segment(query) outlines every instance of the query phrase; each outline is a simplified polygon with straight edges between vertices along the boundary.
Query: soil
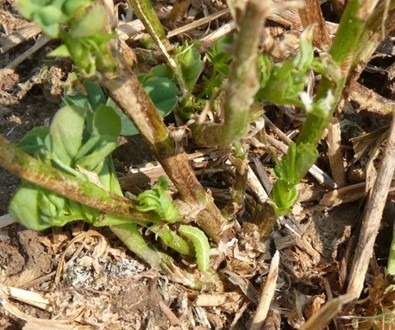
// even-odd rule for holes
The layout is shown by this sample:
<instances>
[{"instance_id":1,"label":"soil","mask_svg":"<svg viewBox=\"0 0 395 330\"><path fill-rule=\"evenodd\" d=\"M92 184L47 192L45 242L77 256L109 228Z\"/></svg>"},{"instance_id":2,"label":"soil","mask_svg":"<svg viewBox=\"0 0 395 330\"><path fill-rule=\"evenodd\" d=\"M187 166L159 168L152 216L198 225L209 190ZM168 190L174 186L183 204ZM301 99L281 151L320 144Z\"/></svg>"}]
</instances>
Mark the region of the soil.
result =
<instances>
[{"instance_id":1,"label":"soil","mask_svg":"<svg viewBox=\"0 0 395 330\"><path fill-rule=\"evenodd\" d=\"M109 230L93 228L81 222L40 232L35 232L15 223L0 229L0 297L10 296L13 288L39 293L47 302L38 306L32 302L33 298L19 299L14 296L0 306L0 329L159 329L247 329L255 311L259 291L265 281L273 253L276 249L281 251L280 275L275 296L267 320L265 329L297 329L321 308L329 298L343 293L347 284L346 275L350 268L352 252L358 238L358 229L363 210L363 197L351 203L341 203L336 207L321 207L318 202L329 190L308 177L300 186L301 196L293 215L278 222L269 240L261 241L253 223L246 223L239 228L238 241L223 247L224 256L212 258L226 278L224 292L199 292L170 281L167 277L138 260ZM0 133L15 144L33 127L47 126L59 107L63 90L72 66L68 60L54 60L44 56L57 45L51 42L13 69L6 69L8 65L35 44L35 40L29 38L0 57ZM360 305L345 309L341 316L330 324L329 329L351 329L350 323L357 327L366 329L384 324L371 320L367 322L362 318L389 310L393 300L384 291L391 281L384 273L393 224L393 205L389 200L365 288ZM119 173L132 166L149 162L153 159L140 137L128 140L115 154L115 163ZM352 128L343 133L355 136L353 129L370 132L389 123L387 116L374 114L354 113L340 118ZM0 0L1 38L30 24L16 13L14 1ZM0 167L0 215L6 215L10 199L21 182ZM225 177L200 176L216 197L224 190L218 182L229 180ZM328 169L327 160L323 156L320 161L324 169ZM273 118L279 126L284 125L283 118ZM257 151L255 156L264 158L261 151ZM382 94L391 94L389 86ZM204 298L211 303L197 303ZM322 154L327 149L323 143ZM349 143L345 150L352 149ZM373 80L370 72L369 83Z\"/></svg>"}]
</instances>

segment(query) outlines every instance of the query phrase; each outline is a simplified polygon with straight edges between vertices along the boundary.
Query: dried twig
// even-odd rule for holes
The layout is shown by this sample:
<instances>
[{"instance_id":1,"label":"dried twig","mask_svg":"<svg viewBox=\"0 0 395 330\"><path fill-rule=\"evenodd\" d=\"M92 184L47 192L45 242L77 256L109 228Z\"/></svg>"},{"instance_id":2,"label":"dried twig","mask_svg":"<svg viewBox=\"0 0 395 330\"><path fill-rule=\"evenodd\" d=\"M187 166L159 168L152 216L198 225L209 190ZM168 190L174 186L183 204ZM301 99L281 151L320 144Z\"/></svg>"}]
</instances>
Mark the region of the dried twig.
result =
<instances>
[{"instance_id":1,"label":"dried twig","mask_svg":"<svg viewBox=\"0 0 395 330\"><path fill-rule=\"evenodd\" d=\"M378 232L383 211L386 201L391 182L392 181L388 179L393 177L395 166L394 157L395 159L395 116L394 114L391 124L383 161L372 190L370 191L361 226L361 232L358 243L349 277L349 286L346 292L358 298L362 290L366 273L368 269L370 259L372 255L374 243Z\"/></svg>"},{"instance_id":2,"label":"dried twig","mask_svg":"<svg viewBox=\"0 0 395 330\"><path fill-rule=\"evenodd\" d=\"M304 27L305 28L312 24L316 24L316 29L314 30L313 37L313 41L315 46L321 49L325 49L333 43L329 35L328 30L326 27L325 21L321 11L320 4L320 0L306 0L306 4L305 7L299 10L300 17Z\"/></svg>"},{"instance_id":3,"label":"dried twig","mask_svg":"<svg viewBox=\"0 0 395 330\"><path fill-rule=\"evenodd\" d=\"M41 35L37 40L35 44L25 52L12 61L13 62L8 63L5 69L14 69L21 63L36 52L47 44L47 43L52 39L44 35Z\"/></svg>"},{"instance_id":4,"label":"dried twig","mask_svg":"<svg viewBox=\"0 0 395 330\"><path fill-rule=\"evenodd\" d=\"M250 330L261 330L265 320L270 307L271 302L273 298L276 287L277 280L279 268L279 260L280 256L277 250L272 259L268 275L265 283L262 289L260 299Z\"/></svg>"},{"instance_id":5,"label":"dried twig","mask_svg":"<svg viewBox=\"0 0 395 330\"><path fill-rule=\"evenodd\" d=\"M353 295L343 295L336 298L330 301L316 314L311 317L301 328L301 330L310 330L323 329L327 324L329 322L340 312L343 305L353 300Z\"/></svg>"},{"instance_id":6,"label":"dried twig","mask_svg":"<svg viewBox=\"0 0 395 330\"><path fill-rule=\"evenodd\" d=\"M386 115L390 113L395 112L395 101L384 97L380 95L372 90L362 85L356 81L351 81L348 90L349 96L351 100L359 104L359 109L357 109L357 112L364 110L382 115Z\"/></svg>"},{"instance_id":7,"label":"dried twig","mask_svg":"<svg viewBox=\"0 0 395 330\"><path fill-rule=\"evenodd\" d=\"M41 32L41 28L37 25L34 23L29 23L28 25L21 29L17 30L10 34L0 38L0 54L4 54L11 50L20 44L39 34Z\"/></svg>"},{"instance_id":8,"label":"dried twig","mask_svg":"<svg viewBox=\"0 0 395 330\"><path fill-rule=\"evenodd\" d=\"M328 156L331 169L332 176L338 187L341 187L345 185L346 181L345 171L343 163L343 155L341 147L341 137L340 124L336 118L333 118L328 130L327 140L328 146Z\"/></svg>"}]
</instances>

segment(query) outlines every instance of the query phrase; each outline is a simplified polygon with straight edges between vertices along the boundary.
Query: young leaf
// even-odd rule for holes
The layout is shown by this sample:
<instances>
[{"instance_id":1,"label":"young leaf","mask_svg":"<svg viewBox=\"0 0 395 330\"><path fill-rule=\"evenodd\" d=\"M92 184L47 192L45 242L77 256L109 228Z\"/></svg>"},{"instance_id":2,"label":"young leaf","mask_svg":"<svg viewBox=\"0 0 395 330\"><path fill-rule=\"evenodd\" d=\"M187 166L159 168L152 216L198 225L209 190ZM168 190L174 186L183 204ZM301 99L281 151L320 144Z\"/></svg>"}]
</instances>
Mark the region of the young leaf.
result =
<instances>
[{"instance_id":1,"label":"young leaf","mask_svg":"<svg viewBox=\"0 0 395 330\"><path fill-rule=\"evenodd\" d=\"M181 225L178 230L180 234L189 239L190 239L194 246L198 268L201 272L205 272L209 270L209 266L210 258L209 259L210 251L210 246L207 237L203 231L195 227L188 225Z\"/></svg>"},{"instance_id":2,"label":"young leaf","mask_svg":"<svg viewBox=\"0 0 395 330\"><path fill-rule=\"evenodd\" d=\"M181 67L182 74L185 82L186 86L191 93L199 77L203 70L204 65L199 51L195 45L184 44L184 45L175 49L178 62Z\"/></svg>"},{"instance_id":3,"label":"young leaf","mask_svg":"<svg viewBox=\"0 0 395 330\"><path fill-rule=\"evenodd\" d=\"M36 127L31 130L27 133L25 135L22 139L18 144L18 147L22 150L33 156L37 158L41 155L41 153L45 148L45 140L49 133L49 128L45 127Z\"/></svg>"},{"instance_id":4,"label":"young leaf","mask_svg":"<svg viewBox=\"0 0 395 330\"><path fill-rule=\"evenodd\" d=\"M158 225L154 225L150 227L150 230L156 234L162 240L164 244L172 249L177 252L183 255L193 256L194 252L190 244L170 229L166 225L160 224Z\"/></svg>"},{"instance_id":5,"label":"young leaf","mask_svg":"<svg viewBox=\"0 0 395 330\"><path fill-rule=\"evenodd\" d=\"M121 121L119 117L113 110L113 109L103 104L102 104L98 107L97 107L94 114L93 123L94 132L100 135L109 135L117 138L120 134L121 130Z\"/></svg>"},{"instance_id":6,"label":"young leaf","mask_svg":"<svg viewBox=\"0 0 395 330\"><path fill-rule=\"evenodd\" d=\"M82 19L76 22L74 27L71 31L71 36L75 39L89 37L93 36L99 33L103 33L103 30L106 23L106 12L104 6L96 5L89 9L89 12L82 17Z\"/></svg>"},{"instance_id":7,"label":"young leaf","mask_svg":"<svg viewBox=\"0 0 395 330\"><path fill-rule=\"evenodd\" d=\"M98 84L88 81L84 82L84 84L87 93L86 97L92 109L96 109L97 108L101 105L106 103L107 98L102 89Z\"/></svg>"},{"instance_id":8,"label":"young leaf","mask_svg":"<svg viewBox=\"0 0 395 330\"><path fill-rule=\"evenodd\" d=\"M137 196L138 201L139 199L140 205L135 208L140 212L154 211L164 220L170 223L173 223L178 220L179 216L178 211L171 198L167 195L166 191L168 184L164 177L160 177L157 184L153 189L147 190Z\"/></svg>"},{"instance_id":9,"label":"young leaf","mask_svg":"<svg viewBox=\"0 0 395 330\"><path fill-rule=\"evenodd\" d=\"M50 150L60 161L69 166L71 165L72 161L77 154L82 144L82 138L85 119L84 120L85 110L80 108L75 107L65 106L56 113L50 127Z\"/></svg>"}]
</instances>

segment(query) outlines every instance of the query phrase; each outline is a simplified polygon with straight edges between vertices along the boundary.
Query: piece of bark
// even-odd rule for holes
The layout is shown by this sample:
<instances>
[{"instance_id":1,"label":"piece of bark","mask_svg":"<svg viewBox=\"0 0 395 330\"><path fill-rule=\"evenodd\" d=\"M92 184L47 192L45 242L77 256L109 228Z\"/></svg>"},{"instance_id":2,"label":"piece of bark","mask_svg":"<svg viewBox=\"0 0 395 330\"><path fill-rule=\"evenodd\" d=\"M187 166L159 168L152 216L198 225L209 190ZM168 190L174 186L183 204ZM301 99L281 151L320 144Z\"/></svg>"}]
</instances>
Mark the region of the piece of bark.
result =
<instances>
[{"instance_id":1,"label":"piece of bark","mask_svg":"<svg viewBox=\"0 0 395 330\"><path fill-rule=\"evenodd\" d=\"M383 211L386 201L391 182L389 178L393 177L395 166L394 157L395 159L395 115L393 115L390 130L383 160L375 182L373 188L369 193L369 197L364 212L360 234L349 278L349 285L346 293L351 294L354 298L358 298L363 288L365 278L373 251L375 240L377 236Z\"/></svg>"},{"instance_id":2,"label":"piece of bark","mask_svg":"<svg viewBox=\"0 0 395 330\"><path fill-rule=\"evenodd\" d=\"M314 24L315 28L313 34L313 43L317 48L322 49L327 49L331 46L332 42L330 36L326 27L326 23L321 11L320 4L320 0L305 0L305 7L299 10L299 14L304 28Z\"/></svg>"}]
</instances>

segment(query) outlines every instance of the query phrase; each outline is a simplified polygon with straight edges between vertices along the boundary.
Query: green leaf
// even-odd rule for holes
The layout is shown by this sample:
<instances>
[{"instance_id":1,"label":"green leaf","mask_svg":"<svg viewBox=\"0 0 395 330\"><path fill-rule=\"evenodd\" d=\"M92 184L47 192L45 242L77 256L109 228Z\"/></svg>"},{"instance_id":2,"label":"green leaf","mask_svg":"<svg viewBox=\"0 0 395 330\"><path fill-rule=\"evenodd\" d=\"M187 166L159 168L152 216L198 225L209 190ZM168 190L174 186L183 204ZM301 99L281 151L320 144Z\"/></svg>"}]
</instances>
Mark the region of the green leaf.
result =
<instances>
[{"instance_id":1,"label":"green leaf","mask_svg":"<svg viewBox=\"0 0 395 330\"><path fill-rule=\"evenodd\" d=\"M147 77L160 77L167 78L172 81L174 82L175 80L174 72L173 71L169 66L164 64L160 64L160 65L155 66L152 68L151 69L147 75Z\"/></svg>"},{"instance_id":2,"label":"green leaf","mask_svg":"<svg viewBox=\"0 0 395 330\"><path fill-rule=\"evenodd\" d=\"M49 56L58 57L70 57L71 55L66 45L62 44L64 45L61 45L52 51L48 54Z\"/></svg>"},{"instance_id":3,"label":"green leaf","mask_svg":"<svg viewBox=\"0 0 395 330\"><path fill-rule=\"evenodd\" d=\"M98 174L100 180L104 187L109 191L120 196L123 196L122 190L116 174L114 166L111 157L109 157L104 160L103 165L99 173Z\"/></svg>"},{"instance_id":4,"label":"green leaf","mask_svg":"<svg viewBox=\"0 0 395 330\"><path fill-rule=\"evenodd\" d=\"M62 226L69 222L84 218L83 216L74 209L70 209L68 206L68 200L49 191L38 187L28 182L23 182L22 187L16 192L11 201L9 207L9 213L19 222L29 229L38 230L43 230L53 226Z\"/></svg>"},{"instance_id":5,"label":"green leaf","mask_svg":"<svg viewBox=\"0 0 395 330\"><path fill-rule=\"evenodd\" d=\"M179 216L178 211L171 198L167 195L166 191L168 183L164 177L160 177L157 184L153 189L147 190L142 193L138 195L137 199L139 200L140 204L135 208L139 211L143 212L154 211L164 220L170 223L173 223L178 220Z\"/></svg>"},{"instance_id":6,"label":"green leaf","mask_svg":"<svg viewBox=\"0 0 395 330\"><path fill-rule=\"evenodd\" d=\"M87 92L87 96L86 96L92 109L96 109L97 108L101 105L106 103L107 99L107 98L99 84L88 81L84 81L84 86Z\"/></svg>"},{"instance_id":7,"label":"green leaf","mask_svg":"<svg viewBox=\"0 0 395 330\"><path fill-rule=\"evenodd\" d=\"M67 95L63 100L66 106L67 105L71 107L75 107L83 109L87 109L92 110L92 108L90 104L87 96L82 94L74 94L70 95Z\"/></svg>"},{"instance_id":8,"label":"green leaf","mask_svg":"<svg viewBox=\"0 0 395 330\"><path fill-rule=\"evenodd\" d=\"M298 196L298 192L296 186L290 187L288 183L280 180L279 179L273 187L271 194L273 208L277 216L281 216L285 214L289 213L296 201Z\"/></svg>"},{"instance_id":9,"label":"green leaf","mask_svg":"<svg viewBox=\"0 0 395 330\"><path fill-rule=\"evenodd\" d=\"M282 157L280 161L278 161L275 170L275 174L278 179L282 181L286 182L291 186L298 184L301 180L307 173L310 168L317 158L318 154L316 150L314 145L308 144L299 144L291 143L288 149L287 154Z\"/></svg>"},{"instance_id":10,"label":"green leaf","mask_svg":"<svg viewBox=\"0 0 395 330\"><path fill-rule=\"evenodd\" d=\"M277 104L291 104L299 106L303 105L299 98L304 89L308 70L312 69L314 61L314 49L312 43L312 27L305 30L302 34L300 42L300 47L296 55L291 59L275 64L271 64L267 55L261 55L258 61L260 70L260 83L261 85L256 97Z\"/></svg>"},{"instance_id":11,"label":"green leaf","mask_svg":"<svg viewBox=\"0 0 395 330\"><path fill-rule=\"evenodd\" d=\"M224 76L228 76L230 71L229 70L229 63L231 62L232 58L230 50L233 42L233 38L230 34L219 39L206 53L207 58L210 63L212 63L216 71L220 72Z\"/></svg>"},{"instance_id":12,"label":"green leaf","mask_svg":"<svg viewBox=\"0 0 395 330\"><path fill-rule=\"evenodd\" d=\"M152 77L144 81L143 84L145 90L152 100L162 117L164 117L170 113L174 108L177 102L177 88L175 84L170 80L166 78L160 77Z\"/></svg>"},{"instance_id":13,"label":"green leaf","mask_svg":"<svg viewBox=\"0 0 395 330\"><path fill-rule=\"evenodd\" d=\"M86 0L66 0L63 5L62 8L62 9L65 14L65 15L70 16L76 11L80 8L90 3L92 1Z\"/></svg>"},{"instance_id":14,"label":"green leaf","mask_svg":"<svg viewBox=\"0 0 395 330\"><path fill-rule=\"evenodd\" d=\"M50 127L50 150L56 157L58 159L66 165L70 166L75 156L77 155L82 143L82 138L85 121L84 116L86 111L87 110L75 107L65 106L56 113Z\"/></svg>"},{"instance_id":15,"label":"green leaf","mask_svg":"<svg viewBox=\"0 0 395 330\"><path fill-rule=\"evenodd\" d=\"M82 18L82 19L75 23L74 27L71 31L71 35L73 39L89 37L93 36L98 33L103 33L103 30L106 23L106 12L104 6L96 5L89 10Z\"/></svg>"},{"instance_id":16,"label":"green leaf","mask_svg":"<svg viewBox=\"0 0 395 330\"><path fill-rule=\"evenodd\" d=\"M31 19L35 21L43 30L46 34L53 38L57 38L59 36L60 28L60 24L64 22L66 18L63 14L61 10L55 6L45 6L34 12L31 16Z\"/></svg>"},{"instance_id":17,"label":"green leaf","mask_svg":"<svg viewBox=\"0 0 395 330\"><path fill-rule=\"evenodd\" d=\"M42 223L40 220L40 215L37 201L39 192L36 187L31 184L27 184L22 187L16 192L11 200L9 207L9 213L20 223L26 227L35 230L42 230L48 228L50 224Z\"/></svg>"},{"instance_id":18,"label":"green leaf","mask_svg":"<svg viewBox=\"0 0 395 330\"><path fill-rule=\"evenodd\" d=\"M77 155L76 160L76 165L83 167L85 169L92 171L96 171L96 168L102 163L105 158L110 155L112 151L118 147L118 138L108 135L102 135L100 136L92 137L81 149L81 155L84 154L84 156Z\"/></svg>"},{"instance_id":19,"label":"green leaf","mask_svg":"<svg viewBox=\"0 0 395 330\"><path fill-rule=\"evenodd\" d=\"M31 130L19 141L18 146L20 149L37 158L43 149L45 149L45 140L49 133L49 128L45 127L36 127Z\"/></svg>"},{"instance_id":20,"label":"green leaf","mask_svg":"<svg viewBox=\"0 0 395 330\"><path fill-rule=\"evenodd\" d=\"M105 105L101 104L96 110L94 114L93 127L95 132L99 135L109 135L117 138L121 132L121 121L120 117L116 114L112 108Z\"/></svg>"},{"instance_id":21,"label":"green leaf","mask_svg":"<svg viewBox=\"0 0 395 330\"><path fill-rule=\"evenodd\" d=\"M120 135L127 136L131 136L139 134L139 132L137 129L128 117L122 111L111 98L108 98L106 105L112 108L115 112L120 118L121 122L121 131Z\"/></svg>"},{"instance_id":22,"label":"green leaf","mask_svg":"<svg viewBox=\"0 0 395 330\"><path fill-rule=\"evenodd\" d=\"M203 231L195 227L188 225L181 225L178 230L180 234L189 239L190 239L194 246L195 250L196 259L198 268L201 272L205 272L209 269L210 257L209 259L210 253L210 246L207 237Z\"/></svg>"},{"instance_id":23,"label":"green leaf","mask_svg":"<svg viewBox=\"0 0 395 330\"><path fill-rule=\"evenodd\" d=\"M204 66L203 62L200 57L201 57L200 53L197 47L193 45L184 44L184 45L175 49L178 62L181 67L182 74L186 85L189 91L192 92L199 77L203 70Z\"/></svg>"},{"instance_id":24,"label":"green leaf","mask_svg":"<svg viewBox=\"0 0 395 330\"><path fill-rule=\"evenodd\" d=\"M186 241L170 229L165 225L160 224L156 225L150 227L150 230L156 234L160 238L164 244L172 249L177 252L183 255L193 256L194 252L191 245Z\"/></svg>"}]
</instances>

